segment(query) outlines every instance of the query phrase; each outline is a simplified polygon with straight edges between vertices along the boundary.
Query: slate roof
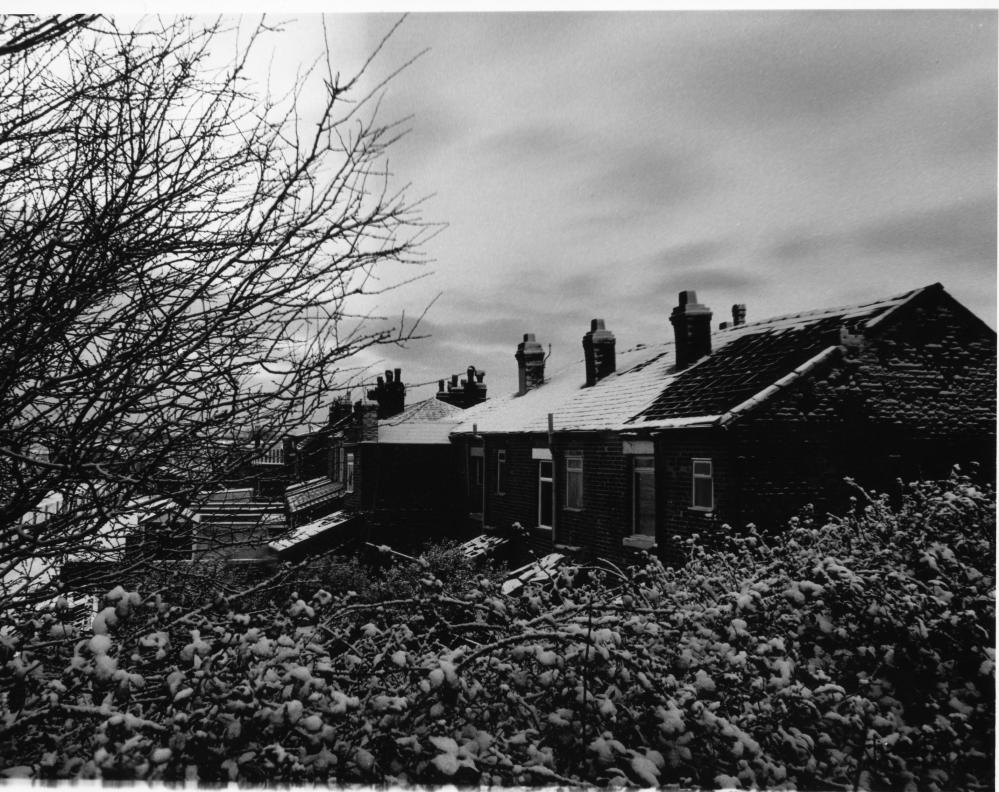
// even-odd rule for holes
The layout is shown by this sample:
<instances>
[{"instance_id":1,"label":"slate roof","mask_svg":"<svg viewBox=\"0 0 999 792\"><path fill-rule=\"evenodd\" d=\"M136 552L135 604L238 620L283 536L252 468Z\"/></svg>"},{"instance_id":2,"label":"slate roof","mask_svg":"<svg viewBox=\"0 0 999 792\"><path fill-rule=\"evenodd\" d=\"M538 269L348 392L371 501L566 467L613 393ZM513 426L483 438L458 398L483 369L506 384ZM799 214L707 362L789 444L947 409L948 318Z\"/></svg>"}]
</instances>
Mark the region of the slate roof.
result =
<instances>
[{"instance_id":1,"label":"slate roof","mask_svg":"<svg viewBox=\"0 0 999 792\"><path fill-rule=\"evenodd\" d=\"M454 434L487 433L542 433L548 430L548 413L553 415L554 431L626 430L709 424L728 420L749 401L770 395L776 384L801 375L842 344L841 330L857 334L926 290L941 288L936 285L869 303L790 314L712 332L712 353L681 371L675 371L674 342L636 347L617 353L617 371L590 387L586 387L583 360L550 375L542 386L523 395L499 396L466 410Z\"/></svg>"},{"instance_id":2,"label":"slate roof","mask_svg":"<svg viewBox=\"0 0 999 792\"><path fill-rule=\"evenodd\" d=\"M280 555L297 546L307 540L325 534L348 524L355 517L344 511L337 511L301 526L297 527L285 535L273 541L269 542L268 547Z\"/></svg>"},{"instance_id":3,"label":"slate roof","mask_svg":"<svg viewBox=\"0 0 999 792\"><path fill-rule=\"evenodd\" d=\"M378 422L378 443L413 444L448 444L450 434L458 425L465 411L461 408L444 402L433 397L414 404L395 416Z\"/></svg>"},{"instance_id":4,"label":"slate roof","mask_svg":"<svg viewBox=\"0 0 999 792\"><path fill-rule=\"evenodd\" d=\"M289 512L293 513L331 502L342 494L343 486L334 482L327 477L323 476L285 487L285 498Z\"/></svg>"}]
</instances>

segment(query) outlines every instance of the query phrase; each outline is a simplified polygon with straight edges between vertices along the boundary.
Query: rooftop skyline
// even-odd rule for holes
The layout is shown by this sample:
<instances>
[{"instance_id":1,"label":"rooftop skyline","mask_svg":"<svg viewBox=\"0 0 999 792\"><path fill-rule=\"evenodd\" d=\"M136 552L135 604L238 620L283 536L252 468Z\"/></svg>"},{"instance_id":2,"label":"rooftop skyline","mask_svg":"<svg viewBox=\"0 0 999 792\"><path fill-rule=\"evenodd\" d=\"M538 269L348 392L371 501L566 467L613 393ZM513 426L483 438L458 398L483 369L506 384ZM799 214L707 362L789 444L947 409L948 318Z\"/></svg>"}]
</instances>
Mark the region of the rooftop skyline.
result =
<instances>
[{"instance_id":1,"label":"rooftop skyline","mask_svg":"<svg viewBox=\"0 0 999 792\"><path fill-rule=\"evenodd\" d=\"M581 339L593 317L603 317L621 349L672 338L668 317L680 290L693 289L714 312L714 324L727 320L732 303L748 304L748 320L887 297L937 281L994 328L996 296L996 11L954 11L523 13L411 14L374 61L372 80L380 80L425 48L427 52L387 84L380 114L385 120L409 116L409 133L390 150L389 160L397 185L411 183L412 197L426 196L424 218L448 225L426 245L430 275L368 304L376 314L413 317L439 294L419 329L428 339L369 351L359 359L371 377L401 367L411 403L434 394L437 380L473 365L485 370L491 396L516 390L515 347L527 331L551 348L550 371L582 358ZM325 18L335 65L346 75L359 64L398 19L390 14L340 14ZM323 30L319 16L302 15L276 40L275 63L291 64L321 53ZM385 271L387 279L421 273Z\"/></svg>"}]
</instances>

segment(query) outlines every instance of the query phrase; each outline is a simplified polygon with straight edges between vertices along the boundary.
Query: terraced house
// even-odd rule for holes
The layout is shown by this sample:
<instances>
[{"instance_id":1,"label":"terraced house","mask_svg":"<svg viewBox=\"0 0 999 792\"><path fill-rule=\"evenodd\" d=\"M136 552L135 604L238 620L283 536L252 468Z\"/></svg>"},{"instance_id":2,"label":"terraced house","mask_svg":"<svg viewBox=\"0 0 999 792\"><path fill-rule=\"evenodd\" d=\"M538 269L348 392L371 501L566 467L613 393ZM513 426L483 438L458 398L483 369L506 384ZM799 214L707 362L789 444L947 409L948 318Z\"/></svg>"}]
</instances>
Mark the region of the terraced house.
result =
<instances>
[{"instance_id":1,"label":"terraced house","mask_svg":"<svg viewBox=\"0 0 999 792\"><path fill-rule=\"evenodd\" d=\"M614 335L596 318L583 338L583 361L551 375L545 374L543 347L527 333L516 351L519 392L469 408L450 437L458 449L469 523L488 531L517 523L530 530L537 551L560 550L623 560L634 548L652 550L671 563L682 560L682 536L740 529L748 520L775 531L797 507L811 502L819 510L844 508L849 492L844 475L887 492L901 479L946 476L953 465L980 464L984 475L994 476L995 445L996 335L990 328L936 284L887 299L748 322L744 305L734 305L732 319L713 328L711 310L698 302L694 291L681 292L669 318L673 337L618 352Z\"/></svg>"}]
</instances>

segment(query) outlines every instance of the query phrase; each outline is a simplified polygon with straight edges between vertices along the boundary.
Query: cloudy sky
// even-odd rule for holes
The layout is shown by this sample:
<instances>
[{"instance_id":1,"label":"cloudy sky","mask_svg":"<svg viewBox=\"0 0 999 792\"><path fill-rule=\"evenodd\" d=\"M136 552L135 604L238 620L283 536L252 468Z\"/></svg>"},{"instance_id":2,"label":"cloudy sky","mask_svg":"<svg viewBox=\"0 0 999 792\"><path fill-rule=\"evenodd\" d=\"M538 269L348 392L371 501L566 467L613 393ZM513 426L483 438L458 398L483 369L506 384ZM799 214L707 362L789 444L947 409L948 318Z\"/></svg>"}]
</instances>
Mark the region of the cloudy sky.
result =
<instances>
[{"instance_id":1,"label":"cloudy sky","mask_svg":"<svg viewBox=\"0 0 999 792\"><path fill-rule=\"evenodd\" d=\"M374 369L402 367L411 402L433 395L432 382L473 364L486 370L491 394L516 389L515 346L526 331L551 348L550 366L557 369L581 357L581 338L593 317L603 317L622 348L672 337L667 318L680 290L692 288L722 322L735 302L746 302L750 319L886 296L936 281L995 327L996 281L997 13L993 11L877 11L415 14L408 17L376 60L373 76L383 76L423 49L430 50L388 85L382 105L384 118L411 116L409 134L394 147L390 168L415 197L427 196L423 216L448 224L425 248L433 262L426 278L378 300L377 311L392 316L417 313L440 292L420 330L431 338L364 358ZM394 15L328 15L327 31L337 65L349 72L393 25ZM322 45L321 19L302 15L280 39L279 59L304 59Z\"/></svg>"}]
</instances>

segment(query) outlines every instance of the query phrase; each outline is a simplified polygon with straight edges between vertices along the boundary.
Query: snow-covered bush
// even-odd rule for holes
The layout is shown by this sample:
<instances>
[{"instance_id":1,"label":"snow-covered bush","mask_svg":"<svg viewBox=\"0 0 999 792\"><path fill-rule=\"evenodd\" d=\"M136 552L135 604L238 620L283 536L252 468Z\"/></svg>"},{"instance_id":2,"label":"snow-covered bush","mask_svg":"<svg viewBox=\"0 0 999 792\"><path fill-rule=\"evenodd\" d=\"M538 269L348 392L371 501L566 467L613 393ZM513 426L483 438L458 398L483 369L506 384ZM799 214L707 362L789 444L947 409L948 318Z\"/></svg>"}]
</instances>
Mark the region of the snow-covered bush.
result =
<instances>
[{"instance_id":1,"label":"snow-covered bush","mask_svg":"<svg viewBox=\"0 0 999 792\"><path fill-rule=\"evenodd\" d=\"M110 592L90 635L67 636L58 611L27 619L1 641L0 755L9 771L44 778L81 777L363 783L690 785L928 789L992 787L994 743L994 496L992 490L957 476L948 482L911 485L899 508L861 492L851 514L822 522L805 513L776 541L765 541L751 529L732 532L724 548L707 551L691 542L691 562L672 571L651 560L636 569L568 568L510 598L502 595L494 577L471 574L456 588L428 570L397 597L365 601L353 594L318 591L306 601L293 595L282 607L243 612L237 599L191 611L120 589Z\"/></svg>"}]
</instances>

